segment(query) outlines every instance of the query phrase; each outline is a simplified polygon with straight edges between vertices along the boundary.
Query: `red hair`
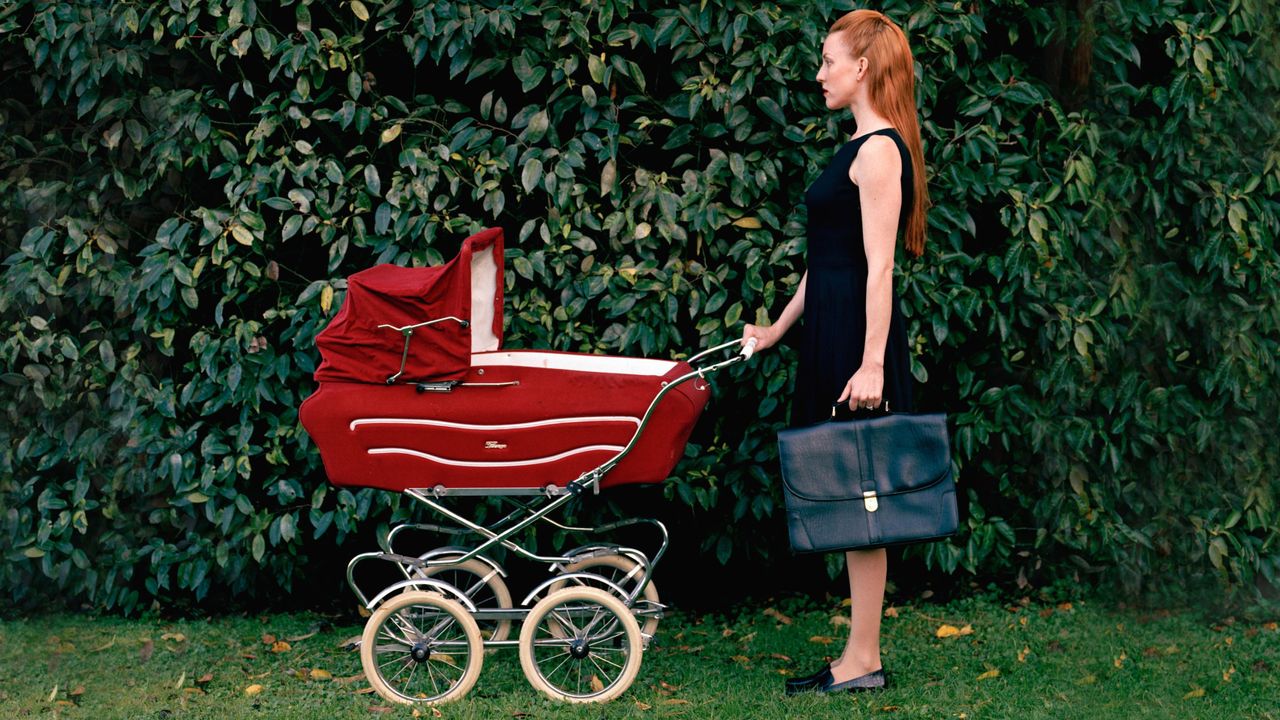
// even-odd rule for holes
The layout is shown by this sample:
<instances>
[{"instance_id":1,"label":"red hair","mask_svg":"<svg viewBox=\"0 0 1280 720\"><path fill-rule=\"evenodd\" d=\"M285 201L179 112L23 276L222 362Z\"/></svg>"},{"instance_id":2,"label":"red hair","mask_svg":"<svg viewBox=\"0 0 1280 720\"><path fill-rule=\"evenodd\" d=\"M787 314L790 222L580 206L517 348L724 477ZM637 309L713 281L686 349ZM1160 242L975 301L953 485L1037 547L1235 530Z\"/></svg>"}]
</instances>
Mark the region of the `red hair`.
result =
<instances>
[{"instance_id":1,"label":"red hair","mask_svg":"<svg viewBox=\"0 0 1280 720\"><path fill-rule=\"evenodd\" d=\"M913 55L904 33L898 25L880 12L863 9L850 12L838 19L830 28L830 34L841 33L854 58L864 57L868 59L867 76L870 103L875 111L889 120L904 140L911 156L914 183L913 206L908 219L904 237L906 249L916 257L922 253L926 230L926 211L929 203L921 134L915 100L915 79Z\"/></svg>"}]
</instances>

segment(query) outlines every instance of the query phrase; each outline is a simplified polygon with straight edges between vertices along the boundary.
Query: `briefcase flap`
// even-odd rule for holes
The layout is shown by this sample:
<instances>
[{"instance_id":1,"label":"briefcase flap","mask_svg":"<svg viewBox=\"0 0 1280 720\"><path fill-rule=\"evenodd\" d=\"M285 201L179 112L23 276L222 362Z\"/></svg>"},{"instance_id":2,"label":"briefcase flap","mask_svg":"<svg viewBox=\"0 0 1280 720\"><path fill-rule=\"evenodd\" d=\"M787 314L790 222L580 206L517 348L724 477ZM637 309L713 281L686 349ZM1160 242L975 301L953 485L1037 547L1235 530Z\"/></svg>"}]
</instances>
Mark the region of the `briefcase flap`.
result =
<instances>
[{"instance_id":1,"label":"briefcase flap","mask_svg":"<svg viewBox=\"0 0 1280 720\"><path fill-rule=\"evenodd\" d=\"M835 501L861 497L871 488L880 496L920 490L944 479L950 471L950 453L945 414L895 414L877 418L840 422L828 422L806 427L779 431L778 436L783 480L792 494L810 501Z\"/></svg>"}]
</instances>

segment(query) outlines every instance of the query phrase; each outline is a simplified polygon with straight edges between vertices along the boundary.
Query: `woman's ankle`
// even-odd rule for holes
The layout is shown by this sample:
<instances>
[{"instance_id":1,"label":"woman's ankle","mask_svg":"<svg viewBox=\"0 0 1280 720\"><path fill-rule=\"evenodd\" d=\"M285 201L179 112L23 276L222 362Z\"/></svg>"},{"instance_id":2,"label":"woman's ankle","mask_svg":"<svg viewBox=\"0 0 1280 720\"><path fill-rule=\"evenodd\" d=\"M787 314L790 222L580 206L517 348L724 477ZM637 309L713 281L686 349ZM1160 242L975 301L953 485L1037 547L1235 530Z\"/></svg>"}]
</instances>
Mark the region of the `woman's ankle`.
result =
<instances>
[{"instance_id":1,"label":"woman's ankle","mask_svg":"<svg viewBox=\"0 0 1280 720\"><path fill-rule=\"evenodd\" d=\"M882 669L881 658L877 655L857 657L852 655L839 657L831 663L831 671L836 681L841 682L853 679Z\"/></svg>"}]
</instances>

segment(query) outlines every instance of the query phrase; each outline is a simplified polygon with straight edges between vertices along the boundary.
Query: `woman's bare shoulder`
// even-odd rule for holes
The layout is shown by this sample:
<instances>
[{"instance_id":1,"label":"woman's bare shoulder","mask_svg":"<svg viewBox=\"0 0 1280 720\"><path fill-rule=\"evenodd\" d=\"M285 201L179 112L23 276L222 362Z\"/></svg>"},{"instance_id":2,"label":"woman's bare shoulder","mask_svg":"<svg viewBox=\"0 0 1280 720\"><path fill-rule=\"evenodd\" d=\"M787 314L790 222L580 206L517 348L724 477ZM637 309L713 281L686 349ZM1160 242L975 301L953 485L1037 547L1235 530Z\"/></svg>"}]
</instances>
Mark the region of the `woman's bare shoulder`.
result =
<instances>
[{"instance_id":1,"label":"woman's bare shoulder","mask_svg":"<svg viewBox=\"0 0 1280 720\"><path fill-rule=\"evenodd\" d=\"M862 144L849 169L850 180L858 185L870 183L892 182L900 179L902 170L901 159L897 146L893 139L885 135L876 135L866 139Z\"/></svg>"}]
</instances>

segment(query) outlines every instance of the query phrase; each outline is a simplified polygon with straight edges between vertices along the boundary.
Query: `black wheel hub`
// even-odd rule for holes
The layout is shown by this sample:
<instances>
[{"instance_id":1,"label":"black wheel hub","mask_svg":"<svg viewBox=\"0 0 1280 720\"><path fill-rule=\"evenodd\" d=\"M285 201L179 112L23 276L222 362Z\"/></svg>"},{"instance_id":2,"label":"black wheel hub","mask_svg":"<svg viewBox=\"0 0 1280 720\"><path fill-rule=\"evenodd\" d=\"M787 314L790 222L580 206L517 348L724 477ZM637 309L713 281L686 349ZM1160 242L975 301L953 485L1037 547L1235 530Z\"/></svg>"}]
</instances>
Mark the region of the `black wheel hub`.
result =
<instances>
[{"instance_id":1,"label":"black wheel hub","mask_svg":"<svg viewBox=\"0 0 1280 720\"><path fill-rule=\"evenodd\" d=\"M413 659L420 663L426 662L430 659L431 652L428 646L422 643L415 643L411 648L410 653Z\"/></svg>"},{"instance_id":2,"label":"black wheel hub","mask_svg":"<svg viewBox=\"0 0 1280 720\"><path fill-rule=\"evenodd\" d=\"M569 647L569 651L572 657L580 660L586 658L590 653L590 644L584 640L574 640Z\"/></svg>"}]
</instances>

